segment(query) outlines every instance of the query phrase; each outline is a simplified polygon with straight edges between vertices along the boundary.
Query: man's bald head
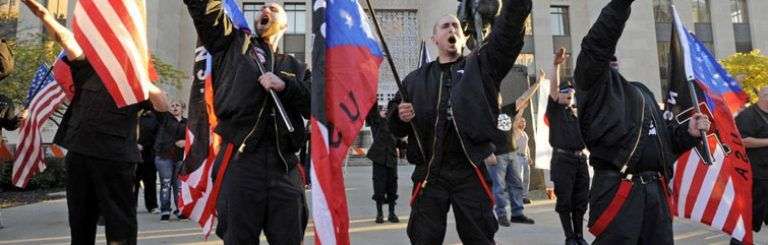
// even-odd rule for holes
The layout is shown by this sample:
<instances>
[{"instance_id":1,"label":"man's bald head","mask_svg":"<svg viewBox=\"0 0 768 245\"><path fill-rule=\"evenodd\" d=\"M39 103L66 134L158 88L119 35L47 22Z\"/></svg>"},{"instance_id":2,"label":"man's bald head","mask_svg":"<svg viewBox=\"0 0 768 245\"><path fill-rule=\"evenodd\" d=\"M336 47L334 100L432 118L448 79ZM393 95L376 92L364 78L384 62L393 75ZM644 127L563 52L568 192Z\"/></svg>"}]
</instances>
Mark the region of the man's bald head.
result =
<instances>
[{"instance_id":1,"label":"man's bald head","mask_svg":"<svg viewBox=\"0 0 768 245\"><path fill-rule=\"evenodd\" d=\"M433 34L431 38L432 42L436 45L439 51L439 56L446 56L455 57L461 54L461 50L464 46L466 42L466 38L461 27L461 25L457 17L453 15L444 15L438 19L433 27Z\"/></svg>"},{"instance_id":2,"label":"man's bald head","mask_svg":"<svg viewBox=\"0 0 768 245\"><path fill-rule=\"evenodd\" d=\"M768 103L768 85L766 85L764 86L758 90L758 103Z\"/></svg>"}]
</instances>

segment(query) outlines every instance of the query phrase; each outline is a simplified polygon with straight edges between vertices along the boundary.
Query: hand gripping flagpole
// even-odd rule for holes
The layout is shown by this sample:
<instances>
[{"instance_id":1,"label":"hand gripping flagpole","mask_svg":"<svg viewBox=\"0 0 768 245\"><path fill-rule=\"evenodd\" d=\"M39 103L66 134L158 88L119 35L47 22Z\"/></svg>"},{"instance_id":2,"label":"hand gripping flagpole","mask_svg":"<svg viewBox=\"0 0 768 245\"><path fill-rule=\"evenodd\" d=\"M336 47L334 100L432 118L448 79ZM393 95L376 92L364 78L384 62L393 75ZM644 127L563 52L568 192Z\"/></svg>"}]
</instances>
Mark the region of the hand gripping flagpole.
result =
<instances>
[{"instance_id":1,"label":"hand gripping flagpole","mask_svg":"<svg viewBox=\"0 0 768 245\"><path fill-rule=\"evenodd\" d=\"M384 38L372 4L370 0L365 0L372 20L386 56L388 63L390 67L403 102L407 102L411 100L400 78L394 63L392 56ZM418 147L424 163L427 161L425 152L421 142L420 137L412 120L409 124L411 127L413 132L413 136L416 141Z\"/></svg>"},{"instance_id":2,"label":"hand gripping flagpole","mask_svg":"<svg viewBox=\"0 0 768 245\"><path fill-rule=\"evenodd\" d=\"M709 142L707 136L707 130L699 129L703 146L704 149L700 152L705 156L702 156L702 161L703 159L705 165L712 165L713 163L711 155ZM689 80L687 83L689 88L691 100L698 114L703 114L699 105L698 95L694 84L696 80ZM698 127L698 125L693 125L694 127Z\"/></svg>"},{"instance_id":3,"label":"hand gripping flagpole","mask_svg":"<svg viewBox=\"0 0 768 245\"><path fill-rule=\"evenodd\" d=\"M286 127L289 132L293 133L295 129L294 128L281 101L275 92L271 89L267 89L281 117ZM259 70L262 75L265 74L265 70L261 62L256 61Z\"/></svg>"}]
</instances>

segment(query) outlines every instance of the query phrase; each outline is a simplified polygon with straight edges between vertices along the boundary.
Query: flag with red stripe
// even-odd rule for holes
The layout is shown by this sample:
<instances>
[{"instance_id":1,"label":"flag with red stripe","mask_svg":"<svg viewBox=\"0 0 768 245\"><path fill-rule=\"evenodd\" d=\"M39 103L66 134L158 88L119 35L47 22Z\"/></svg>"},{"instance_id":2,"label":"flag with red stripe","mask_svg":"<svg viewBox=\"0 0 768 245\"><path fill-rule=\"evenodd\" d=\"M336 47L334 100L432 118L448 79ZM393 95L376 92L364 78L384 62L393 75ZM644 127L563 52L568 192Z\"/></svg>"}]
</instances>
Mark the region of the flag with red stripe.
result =
<instances>
[{"instance_id":1,"label":"flag with red stripe","mask_svg":"<svg viewBox=\"0 0 768 245\"><path fill-rule=\"evenodd\" d=\"M179 177L181 189L178 200L179 208L182 214L197 222L203 229L203 233L206 238L211 233L213 226L216 222L216 216L215 209L223 173L232 154L232 145L227 145L224 150L224 154L220 154L221 137L214 132L218 120L214 112L214 106L212 68L213 59L203 46L196 48L195 69L195 78L193 82L190 97L189 116L186 133L186 141L183 167ZM218 176L213 176L215 171Z\"/></svg>"},{"instance_id":2,"label":"flag with red stripe","mask_svg":"<svg viewBox=\"0 0 768 245\"><path fill-rule=\"evenodd\" d=\"M702 43L684 27L673 6L674 17L671 52L671 82L666 103L668 110L665 114L665 118L673 123L685 124L696 111L691 99L694 95L700 102L698 106L701 110L712 122L712 128L705 138L709 141L712 164L707 166L702 159L703 153L701 146L683 154L676 160L674 177L671 183L673 191L672 209L675 215L708 225L725 232L746 244L752 244L752 180L751 167L746 156L746 151L732 115L732 109L738 109L746 103L746 97L737 83L722 67ZM694 86L697 94L691 94L690 83Z\"/></svg>"},{"instance_id":3,"label":"flag with red stripe","mask_svg":"<svg viewBox=\"0 0 768 245\"><path fill-rule=\"evenodd\" d=\"M74 96L74 82L70 66L65 62L66 56L63 50L53 64L52 70L54 79L60 86L64 91L68 100L71 100Z\"/></svg>"},{"instance_id":4,"label":"flag with red stripe","mask_svg":"<svg viewBox=\"0 0 768 245\"><path fill-rule=\"evenodd\" d=\"M19 142L15 153L16 157L12 171L12 182L16 187L25 188L31 178L36 174L45 170L44 151L42 143L41 130L45 123L60 104L66 97L64 92L61 88L58 83L54 82L47 66L41 65L36 74L35 78L30 87L30 94L31 98L28 107L28 118L23 123L20 128L19 135Z\"/></svg>"},{"instance_id":5,"label":"flag with red stripe","mask_svg":"<svg viewBox=\"0 0 768 245\"><path fill-rule=\"evenodd\" d=\"M72 24L74 36L78 43L83 49L85 55L111 95L118 107L122 107L143 101L148 98L148 91L147 86L153 76L147 44L146 29L143 0L80 0L76 2Z\"/></svg>"},{"instance_id":6,"label":"flag with red stripe","mask_svg":"<svg viewBox=\"0 0 768 245\"><path fill-rule=\"evenodd\" d=\"M335 1L313 0L313 27L314 39L312 86L311 146L312 212L316 244L349 244L349 220L342 168L343 161L350 145L362 127L368 111L376 101L379 66L382 60L383 55L368 23L367 16L357 1Z\"/></svg>"}]
</instances>

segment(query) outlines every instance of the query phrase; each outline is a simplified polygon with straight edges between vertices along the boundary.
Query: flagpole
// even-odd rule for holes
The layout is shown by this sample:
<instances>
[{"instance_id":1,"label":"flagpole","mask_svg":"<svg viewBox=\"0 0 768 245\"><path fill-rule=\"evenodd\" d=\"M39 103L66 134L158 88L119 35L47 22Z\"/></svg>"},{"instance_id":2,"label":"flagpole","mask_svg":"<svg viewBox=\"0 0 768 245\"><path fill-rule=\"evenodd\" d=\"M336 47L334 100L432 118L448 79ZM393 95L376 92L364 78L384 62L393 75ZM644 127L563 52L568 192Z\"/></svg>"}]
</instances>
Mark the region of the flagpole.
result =
<instances>
[{"instance_id":1,"label":"flagpole","mask_svg":"<svg viewBox=\"0 0 768 245\"><path fill-rule=\"evenodd\" d=\"M286 112L282 102L281 101L275 92L271 89L267 89L281 117L289 133L290 132L294 132L295 130ZM257 66L261 74L265 74L265 71L261 63L257 61Z\"/></svg>"},{"instance_id":2,"label":"flagpole","mask_svg":"<svg viewBox=\"0 0 768 245\"><path fill-rule=\"evenodd\" d=\"M701 109L699 105L698 94L694 84L695 82L695 77L693 76L693 72L690 61L687 57L691 54L688 45L688 38L675 6L671 4L670 8L673 14L673 33L672 40L675 41L675 33L677 36L678 44L682 50L683 54L683 72L686 77L685 79L688 85L691 101L698 114L702 113ZM702 159L705 165L713 165L712 156L710 151L710 147L706 132L705 130L699 130L701 136L702 144L704 149L700 152L703 154ZM670 59L675 56L672 54ZM698 127L698 125L693 125L694 127ZM680 36L684 34L684 38Z\"/></svg>"},{"instance_id":3,"label":"flagpole","mask_svg":"<svg viewBox=\"0 0 768 245\"><path fill-rule=\"evenodd\" d=\"M703 153L702 159L705 165L712 165L713 163L710 151L710 147L709 142L707 138L707 131L701 129L699 130L701 137L702 143L704 148L701 152ZM695 88L695 80L688 80L687 82L689 87L690 95L692 102L698 114L703 114L699 105L698 94ZM698 125L693 125L694 127L698 127Z\"/></svg>"},{"instance_id":4,"label":"flagpole","mask_svg":"<svg viewBox=\"0 0 768 245\"><path fill-rule=\"evenodd\" d=\"M366 0L366 3L378 36L381 43L387 60L390 67L400 94L402 102L409 102L410 100L408 93L401 81L394 62L390 51L384 39L383 34L376 16L372 5L370 0ZM422 157L422 159L426 164L426 155L419 136L413 121L410 121L409 124L411 127L413 132L413 136L416 141L418 147Z\"/></svg>"}]
</instances>

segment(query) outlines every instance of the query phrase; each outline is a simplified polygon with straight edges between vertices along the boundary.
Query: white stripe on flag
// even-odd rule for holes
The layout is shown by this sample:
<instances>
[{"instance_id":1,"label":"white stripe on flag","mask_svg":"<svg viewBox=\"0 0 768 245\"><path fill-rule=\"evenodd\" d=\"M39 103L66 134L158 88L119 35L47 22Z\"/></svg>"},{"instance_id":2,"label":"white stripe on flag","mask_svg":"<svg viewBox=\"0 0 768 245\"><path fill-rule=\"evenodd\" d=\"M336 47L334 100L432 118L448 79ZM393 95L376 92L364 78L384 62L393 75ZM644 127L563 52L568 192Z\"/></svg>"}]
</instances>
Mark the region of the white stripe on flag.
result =
<instances>
[{"instance_id":1,"label":"white stripe on flag","mask_svg":"<svg viewBox=\"0 0 768 245\"><path fill-rule=\"evenodd\" d=\"M116 58L112 49L103 38L101 33L95 26L90 17L78 1L74 15L77 26L85 33L90 34L86 36L94 49L102 52L99 56L106 67L111 68L108 71L113 79L114 79L119 92L123 97L125 104L132 104L138 102L130 87L126 82L129 81L125 70L121 68L122 66ZM118 49L122 47L114 47Z\"/></svg>"},{"instance_id":2,"label":"white stripe on flag","mask_svg":"<svg viewBox=\"0 0 768 245\"><path fill-rule=\"evenodd\" d=\"M732 180L729 176L728 180L723 194L712 222L712 227L722 230L727 220L728 215L730 214L733 203L735 196L735 192Z\"/></svg>"},{"instance_id":3,"label":"white stripe on flag","mask_svg":"<svg viewBox=\"0 0 768 245\"><path fill-rule=\"evenodd\" d=\"M139 80L143 84L149 83L149 77L147 67L147 63L145 63L144 51L139 49L134 40L125 37L132 37L132 35L123 23L118 13L117 14L108 0L94 0L94 3L107 23L122 23L109 25L112 32L111 33L107 32L107 35L111 34L117 37L120 45L114 48L122 49L130 60L128 64L131 65ZM133 26L142 26L143 21L138 22L132 19ZM119 85L122 82L130 89L129 81L117 81ZM125 6L125 7L130 13L130 9L136 9ZM145 88L143 92L145 96L147 92ZM129 91L133 94L133 89ZM120 1L124 3L129 1Z\"/></svg>"},{"instance_id":4,"label":"white stripe on flag","mask_svg":"<svg viewBox=\"0 0 768 245\"><path fill-rule=\"evenodd\" d=\"M317 168L317 164L312 160L310 165L311 165L310 173L312 181L312 208L313 218L315 226L316 234L319 239L320 244L336 244L335 226L328 205L325 193L320 182L323 181L334 181L332 180L325 180L317 177L315 169ZM314 125L317 126L320 133L319 137L324 142L328 142L328 131L326 126L318 122ZM329 150L328 145L324 144L326 153Z\"/></svg>"},{"instance_id":5,"label":"white stripe on flag","mask_svg":"<svg viewBox=\"0 0 768 245\"><path fill-rule=\"evenodd\" d=\"M744 216L739 216L737 223L732 234L732 237L737 239L741 241L743 241L746 235L744 222L743 217Z\"/></svg>"},{"instance_id":6,"label":"white stripe on flag","mask_svg":"<svg viewBox=\"0 0 768 245\"><path fill-rule=\"evenodd\" d=\"M709 202L711 194L718 179L721 173L723 162L724 155L723 154L722 149L718 147L715 150L714 154L713 164L709 166L704 179L701 184L701 188L699 192L691 214L691 219L698 222L702 220L703 216ZM697 155L698 155L698 151L694 151Z\"/></svg>"},{"instance_id":7,"label":"white stripe on flag","mask_svg":"<svg viewBox=\"0 0 768 245\"><path fill-rule=\"evenodd\" d=\"M699 166L701 159L699 155L692 152L688 152L689 156L688 160L685 167L681 181L679 194L678 197L678 216L683 217L689 217L691 214L686 213L687 197L688 197L691 185L698 166Z\"/></svg>"},{"instance_id":8,"label":"white stripe on flag","mask_svg":"<svg viewBox=\"0 0 768 245\"><path fill-rule=\"evenodd\" d=\"M18 187L24 187L32 176L37 173L41 172L45 169L45 165L43 161L41 140L40 135L40 129L53 111L64 98L65 95L58 84L51 82L42 89L38 93L33 99L29 107L30 118L22 125L19 137L20 138L19 147L16 152L17 158L14 163L12 174L14 178L20 170L21 172L19 176L13 184ZM36 166L38 168L36 172L32 173L32 168Z\"/></svg>"}]
</instances>

